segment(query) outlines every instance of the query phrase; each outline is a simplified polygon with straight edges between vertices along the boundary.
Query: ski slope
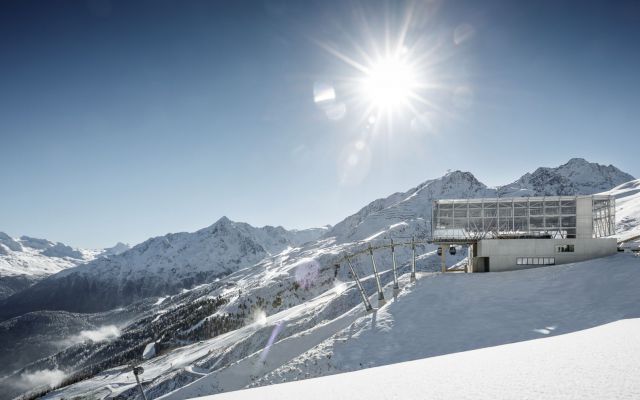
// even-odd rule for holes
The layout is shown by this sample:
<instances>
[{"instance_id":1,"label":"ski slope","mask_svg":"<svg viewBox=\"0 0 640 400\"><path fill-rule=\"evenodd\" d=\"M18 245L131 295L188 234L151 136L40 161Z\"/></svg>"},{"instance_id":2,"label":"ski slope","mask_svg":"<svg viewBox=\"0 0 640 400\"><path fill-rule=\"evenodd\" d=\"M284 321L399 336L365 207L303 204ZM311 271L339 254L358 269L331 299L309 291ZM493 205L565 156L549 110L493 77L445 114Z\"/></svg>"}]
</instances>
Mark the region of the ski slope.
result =
<instances>
[{"instance_id":1,"label":"ski slope","mask_svg":"<svg viewBox=\"0 0 640 400\"><path fill-rule=\"evenodd\" d=\"M533 399L592 400L611 399L640 399L640 319L627 319L589 329L563 335L407 362L343 374L204 397L197 400L292 400L363 399L372 400L395 399L449 399L462 400Z\"/></svg>"},{"instance_id":2,"label":"ski slope","mask_svg":"<svg viewBox=\"0 0 640 400\"><path fill-rule=\"evenodd\" d=\"M271 372L261 371L264 376L251 385L266 385L322 376L389 364L558 335L590 328L622 319L640 317L640 259L630 254L620 254L615 256L579 263L527 270L490 274L423 274L415 285L408 284L403 278L403 289L398 296L371 314L362 315L351 324L314 347L302 353ZM222 390L215 384L224 370L218 370L168 395L166 399L185 399Z\"/></svg>"},{"instance_id":3,"label":"ski slope","mask_svg":"<svg viewBox=\"0 0 640 400\"><path fill-rule=\"evenodd\" d=\"M353 285L337 287L299 305L257 320L253 324L217 337L181 348L142 363L145 370L143 377L146 393L150 398L183 399L353 371L391 364L577 332L624 319L640 317L640 257L625 253L586 262L519 271L485 274L422 273L415 284L409 283L407 273L400 278L401 291L394 297L390 285L386 286L387 303L380 305L374 313L365 313L362 305L352 306L358 295ZM135 380L130 368L124 366L105 371L92 378L50 393L44 398L51 399L82 397L102 398L136 396ZM455 379L462 379L463 374L458 374ZM546 369L542 362L537 368Z\"/></svg>"}]
</instances>

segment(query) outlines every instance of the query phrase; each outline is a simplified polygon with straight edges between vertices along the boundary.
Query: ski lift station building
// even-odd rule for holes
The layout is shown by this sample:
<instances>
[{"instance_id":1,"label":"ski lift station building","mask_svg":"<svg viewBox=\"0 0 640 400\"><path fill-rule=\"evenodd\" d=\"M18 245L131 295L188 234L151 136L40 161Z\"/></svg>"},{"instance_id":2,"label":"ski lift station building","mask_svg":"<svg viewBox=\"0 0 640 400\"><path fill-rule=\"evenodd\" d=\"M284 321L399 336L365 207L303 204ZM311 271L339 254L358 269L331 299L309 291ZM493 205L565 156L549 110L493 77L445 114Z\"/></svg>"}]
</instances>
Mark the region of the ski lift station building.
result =
<instances>
[{"instance_id":1,"label":"ski lift station building","mask_svg":"<svg viewBox=\"0 0 640 400\"><path fill-rule=\"evenodd\" d=\"M607 195L592 195L588 196L527 197L437 200L433 202L432 214L432 241L443 249L452 245L468 245L470 252L468 272L506 271L548 265L570 263L615 254L617 250L617 240L611 236L615 234L615 198Z\"/></svg>"}]
</instances>

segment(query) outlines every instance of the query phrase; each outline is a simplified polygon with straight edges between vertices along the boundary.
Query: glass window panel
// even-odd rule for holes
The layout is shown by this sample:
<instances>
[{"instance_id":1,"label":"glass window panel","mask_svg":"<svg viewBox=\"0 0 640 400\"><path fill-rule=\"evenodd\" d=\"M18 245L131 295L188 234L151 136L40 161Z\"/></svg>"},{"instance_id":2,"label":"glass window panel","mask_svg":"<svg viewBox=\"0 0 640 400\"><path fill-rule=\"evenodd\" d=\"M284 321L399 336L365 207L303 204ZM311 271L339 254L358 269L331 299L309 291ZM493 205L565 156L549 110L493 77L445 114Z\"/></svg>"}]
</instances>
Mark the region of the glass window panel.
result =
<instances>
[{"instance_id":1,"label":"glass window panel","mask_svg":"<svg viewBox=\"0 0 640 400\"><path fill-rule=\"evenodd\" d=\"M443 218L448 218L453 217L453 211L451 210L441 210L440 213L440 217Z\"/></svg>"},{"instance_id":2,"label":"glass window panel","mask_svg":"<svg viewBox=\"0 0 640 400\"><path fill-rule=\"evenodd\" d=\"M454 212L454 216L457 217L465 217L467 216L467 212L466 208L464 209L456 209Z\"/></svg>"},{"instance_id":3,"label":"glass window panel","mask_svg":"<svg viewBox=\"0 0 640 400\"><path fill-rule=\"evenodd\" d=\"M528 219L526 218L517 218L517 216L514 220L514 226L515 230L520 231L527 231L528 229Z\"/></svg>"},{"instance_id":4,"label":"glass window panel","mask_svg":"<svg viewBox=\"0 0 640 400\"><path fill-rule=\"evenodd\" d=\"M543 228L543 218L541 217L531 217L530 220L530 224L531 228Z\"/></svg>"},{"instance_id":5,"label":"glass window panel","mask_svg":"<svg viewBox=\"0 0 640 400\"><path fill-rule=\"evenodd\" d=\"M497 215L497 210L495 209L485 209L484 212L485 217L496 217Z\"/></svg>"},{"instance_id":6,"label":"glass window panel","mask_svg":"<svg viewBox=\"0 0 640 400\"><path fill-rule=\"evenodd\" d=\"M495 218L485 218L484 221L485 226L485 230L495 230L497 226L497 219Z\"/></svg>"},{"instance_id":7,"label":"glass window panel","mask_svg":"<svg viewBox=\"0 0 640 400\"><path fill-rule=\"evenodd\" d=\"M555 215L559 214L559 208L557 207L546 207L545 210L545 214L548 215Z\"/></svg>"},{"instance_id":8,"label":"glass window panel","mask_svg":"<svg viewBox=\"0 0 640 400\"><path fill-rule=\"evenodd\" d=\"M565 217L567 216L563 217L562 218L561 223L562 227L575 227L576 225L576 217L574 216Z\"/></svg>"},{"instance_id":9,"label":"glass window panel","mask_svg":"<svg viewBox=\"0 0 640 400\"><path fill-rule=\"evenodd\" d=\"M529 215L527 213L528 210L525 208L515 208L514 211L514 215L517 216L525 216Z\"/></svg>"},{"instance_id":10,"label":"glass window panel","mask_svg":"<svg viewBox=\"0 0 640 400\"><path fill-rule=\"evenodd\" d=\"M546 217L545 222L547 228L555 228L559 227L559 218L557 217Z\"/></svg>"},{"instance_id":11,"label":"glass window panel","mask_svg":"<svg viewBox=\"0 0 640 400\"><path fill-rule=\"evenodd\" d=\"M562 214L567 215L575 215L576 213L576 207L562 207L561 212L562 210Z\"/></svg>"},{"instance_id":12,"label":"glass window panel","mask_svg":"<svg viewBox=\"0 0 640 400\"><path fill-rule=\"evenodd\" d=\"M470 229L477 230L482 230L482 219L480 218L473 218L469 219L469 225Z\"/></svg>"},{"instance_id":13,"label":"glass window panel","mask_svg":"<svg viewBox=\"0 0 640 400\"><path fill-rule=\"evenodd\" d=\"M530 215L534 216L538 216L543 215L543 209L535 209L533 208L528 211L530 211Z\"/></svg>"}]
</instances>

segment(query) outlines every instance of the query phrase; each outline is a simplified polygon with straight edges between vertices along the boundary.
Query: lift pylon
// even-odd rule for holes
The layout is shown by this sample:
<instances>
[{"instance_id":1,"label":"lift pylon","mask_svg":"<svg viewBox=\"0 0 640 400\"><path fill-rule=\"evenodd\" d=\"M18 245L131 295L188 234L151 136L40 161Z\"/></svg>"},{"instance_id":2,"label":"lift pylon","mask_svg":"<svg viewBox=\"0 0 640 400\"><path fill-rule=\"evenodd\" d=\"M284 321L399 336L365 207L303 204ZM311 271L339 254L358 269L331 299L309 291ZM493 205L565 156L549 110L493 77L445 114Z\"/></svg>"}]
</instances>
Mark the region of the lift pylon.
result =
<instances>
[{"instance_id":1,"label":"lift pylon","mask_svg":"<svg viewBox=\"0 0 640 400\"><path fill-rule=\"evenodd\" d=\"M410 277L411 282L414 282L416 279L416 256L415 243L415 239L413 236L411 240L412 256L412 267Z\"/></svg>"},{"instance_id":2,"label":"lift pylon","mask_svg":"<svg viewBox=\"0 0 640 400\"><path fill-rule=\"evenodd\" d=\"M394 290L398 290L399 288L397 274L397 268L395 254L395 250L394 246L393 239L391 239L391 247L392 259L393 277L394 285L393 283L393 288Z\"/></svg>"},{"instance_id":3,"label":"lift pylon","mask_svg":"<svg viewBox=\"0 0 640 400\"><path fill-rule=\"evenodd\" d=\"M369 244L369 248L368 248L370 255L372 263L372 266L374 274L376 280L378 295L378 300L380 301L384 301L384 296L381 285L380 280L375 261L371 244Z\"/></svg>"},{"instance_id":4,"label":"lift pylon","mask_svg":"<svg viewBox=\"0 0 640 400\"><path fill-rule=\"evenodd\" d=\"M371 311L372 307L370 302L365 292L358 276L354 268L353 267L349 257L347 256L346 258L348 265L356 283L358 289L362 298L363 303L365 306L366 311Z\"/></svg>"}]
</instances>

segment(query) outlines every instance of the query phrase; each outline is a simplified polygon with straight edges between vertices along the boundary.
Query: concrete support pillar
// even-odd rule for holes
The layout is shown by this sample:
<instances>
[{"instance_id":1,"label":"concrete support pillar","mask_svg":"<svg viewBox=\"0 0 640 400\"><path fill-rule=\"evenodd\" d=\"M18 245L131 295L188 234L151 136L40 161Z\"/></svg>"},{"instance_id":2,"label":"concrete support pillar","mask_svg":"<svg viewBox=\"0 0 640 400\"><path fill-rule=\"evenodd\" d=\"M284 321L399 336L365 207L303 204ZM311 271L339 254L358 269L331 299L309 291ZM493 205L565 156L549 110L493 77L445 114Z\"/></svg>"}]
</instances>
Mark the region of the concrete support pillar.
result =
<instances>
[{"instance_id":1,"label":"concrete support pillar","mask_svg":"<svg viewBox=\"0 0 640 400\"><path fill-rule=\"evenodd\" d=\"M415 239L416 238L412 237L411 245L412 249L412 267L410 277L411 282L414 282L416 279L416 256L415 243Z\"/></svg>"},{"instance_id":2,"label":"concrete support pillar","mask_svg":"<svg viewBox=\"0 0 640 400\"><path fill-rule=\"evenodd\" d=\"M358 289L362 298L363 303L365 306L366 311L371 311L372 307L370 302L365 292L358 276L350 261L349 257L346 257L347 262L355 281Z\"/></svg>"},{"instance_id":3,"label":"concrete support pillar","mask_svg":"<svg viewBox=\"0 0 640 400\"><path fill-rule=\"evenodd\" d=\"M376 280L378 295L378 300L380 301L384 301L384 296L380 281L379 275L377 269L375 261L373 254L373 250L370 244L369 245L369 251L372 263L372 266L374 274Z\"/></svg>"},{"instance_id":4,"label":"concrete support pillar","mask_svg":"<svg viewBox=\"0 0 640 400\"><path fill-rule=\"evenodd\" d=\"M393 288L394 290L398 290L399 288L397 274L397 267L395 255L395 251L394 246L393 239L391 239L391 247L392 259L393 279Z\"/></svg>"}]
</instances>

